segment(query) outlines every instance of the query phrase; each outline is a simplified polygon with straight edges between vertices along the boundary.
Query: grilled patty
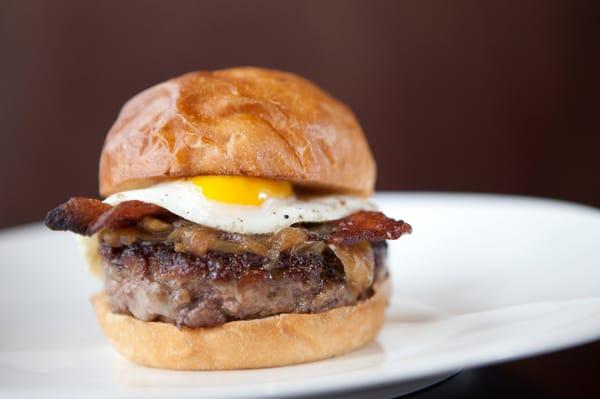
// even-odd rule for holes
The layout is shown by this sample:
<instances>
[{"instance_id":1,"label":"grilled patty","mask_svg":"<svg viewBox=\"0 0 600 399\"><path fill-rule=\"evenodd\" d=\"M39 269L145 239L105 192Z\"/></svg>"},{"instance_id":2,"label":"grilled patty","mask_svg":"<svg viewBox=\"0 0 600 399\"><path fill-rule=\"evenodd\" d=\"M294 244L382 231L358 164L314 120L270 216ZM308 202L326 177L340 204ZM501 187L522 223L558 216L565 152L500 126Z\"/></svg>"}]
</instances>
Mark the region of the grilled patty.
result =
<instances>
[{"instance_id":1,"label":"grilled patty","mask_svg":"<svg viewBox=\"0 0 600 399\"><path fill-rule=\"evenodd\" d=\"M230 253L211 251L199 256L176 251L173 244L138 241L126 246L115 247L105 244L101 245L105 289L110 299L114 312L131 315L140 320L149 321L155 320L173 323L180 327L211 327L230 321L260 318L283 313L316 313L343 306L352 305L372 295L372 288L358 289L347 282L342 263L331 250L327 249L320 253L302 254L280 253L276 259L249 253ZM375 264L375 281L385 278L388 274L385 266L386 242L375 242L370 244L373 248Z\"/></svg>"}]
</instances>

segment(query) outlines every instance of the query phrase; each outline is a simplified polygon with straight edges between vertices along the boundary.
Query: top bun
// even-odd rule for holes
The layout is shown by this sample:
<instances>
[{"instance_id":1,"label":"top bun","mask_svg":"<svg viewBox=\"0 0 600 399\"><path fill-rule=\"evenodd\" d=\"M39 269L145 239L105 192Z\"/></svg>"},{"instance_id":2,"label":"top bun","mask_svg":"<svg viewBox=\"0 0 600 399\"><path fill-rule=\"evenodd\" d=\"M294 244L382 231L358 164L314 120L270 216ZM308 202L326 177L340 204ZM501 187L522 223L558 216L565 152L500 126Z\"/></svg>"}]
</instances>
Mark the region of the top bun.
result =
<instances>
[{"instance_id":1,"label":"top bun","mask_svg":"<svg viewBox=\"0 0 600 399\"><path fill-rule=\"evenodd\" d=\"M364 134L353 113L344 105L310 82L293 74L260 68L243 67L221 70L192 72L157 85L142 92L126 103L108 134L102 151L100 163L100 193L105 196L124 190L143 187L169 178L203 175L239 175L288 180L302 187L367 195L372 193L376 174L374 161Z\"/></svg>"}]
</instances>

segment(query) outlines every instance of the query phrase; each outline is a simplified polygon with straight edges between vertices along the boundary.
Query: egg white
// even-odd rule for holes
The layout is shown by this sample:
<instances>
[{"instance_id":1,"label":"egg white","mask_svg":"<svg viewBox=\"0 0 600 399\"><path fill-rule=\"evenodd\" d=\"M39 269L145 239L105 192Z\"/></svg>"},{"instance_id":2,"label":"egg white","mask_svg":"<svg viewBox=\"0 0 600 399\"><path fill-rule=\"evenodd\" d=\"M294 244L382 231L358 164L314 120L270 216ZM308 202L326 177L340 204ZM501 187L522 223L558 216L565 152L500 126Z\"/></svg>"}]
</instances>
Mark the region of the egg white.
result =
<instances>
[{"instance_id":1,"label":"egg white","mask_svg":"<svg viewBox=\"0 0 600 399\"><path fill-rule=\"evenodd\" d=\"M317 196L305 199L299 199L292 197L283 199L273 198L267 199L261 206L237 205L224 203L207 199L200 188L185 180L178 180L158 184L147 188L116 193L103 201L114 206L124 201L135 200L151 203L166 209L177 216L198 224L226 231L247 234L258 234L275 232L298 222L324 222L342 218L360 210L376 210L375 206L364 198L346 195Z\"/></svg>"}]
</instances>

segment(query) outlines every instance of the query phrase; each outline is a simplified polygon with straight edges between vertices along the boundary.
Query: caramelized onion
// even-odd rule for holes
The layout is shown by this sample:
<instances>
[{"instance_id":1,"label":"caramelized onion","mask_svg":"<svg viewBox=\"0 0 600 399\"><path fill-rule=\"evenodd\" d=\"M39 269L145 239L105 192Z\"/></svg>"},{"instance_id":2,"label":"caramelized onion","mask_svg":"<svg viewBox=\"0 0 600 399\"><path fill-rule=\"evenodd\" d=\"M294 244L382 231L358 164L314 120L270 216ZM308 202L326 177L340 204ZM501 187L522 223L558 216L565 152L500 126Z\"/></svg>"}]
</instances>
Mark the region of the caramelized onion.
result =
<instances>
[{"instance_id":1,"label":"caramelized onion","mask_svg":"<svg viewBox=\"0 0 600 399\"><path fill-rule=\"evenodd\" d=\"M199 226L186 226L176 228L168 236L167 241L172 242L175 246L175 250L179 252L188 252L198 256L203 254L214 246L216 239L216 234L210 229Z\"/></svg>"},{"instance_id":2,"label":"caramelized onion","mask_svg":"<svg viewBox=\"0 0 600 399\"><path fill-rule=\"evenodd\" d=\"M373 282L374 274L374 257L373 250L369 242L363 241L358 243L349 245L342 245L330 244L329 247L341 261L343 265L347 280L351 289L357 291L361 291L371 286Z\"/></svg>"},{"instance_id":3,"label":"caramelized onion","mask_svg":"<svg viewBox=\"0 0 600 399\"><path fill-rule=\"evenodd\" d=\"M284 251L293 251L297 246L300 250L307 251L311 248L316 249L317 245L307 246L308 235L303 229L290 227L273 234L259 234L249 235L224 232L194 224L179 223L164 240L174 243L176 251L192 253L199 256L209 251L217 251L233 253L239 253L248 252L275 259Z\"/></svg>"},{"instance_id":4,"label":"caramelized onion","mask_svg":"<svg viewBox=\"0 0 600 399\"><path fill-rule=\"evenodd\" d=\"M164 233L169 231L172 229L172 225L159 219L150 216L146 216L138 223L138 227L148 232L153 233Z\"/></svg>"},{"instance_id":5,"label":"caramelized onion","mask_svg":"<svg viewBox=\"0 0 600 399\"><path fill-rule=\"evenodd\" d=\"M98 234L101 241L113 247L127 246L137 241L143 241L158 242L164 240L164 238L150 233L145 232L135 228L125 228L117 230L103 230Z\"/></svg>"},{"instance_id":6,"label":"caramelized onion","mask_svg":"<svg viewBox=\"0 0 600 399\"><path fill-rule=\"evenodd\" d=\"M288 251L292 251L296 246L304 244L307 241L308 237L306 233L303 229L291 227L283 229L276 233L268 236L267 243L270 247L269 252L269 256L273 259L278 257L280 252Z\"/></svg>"},{"instance_id":7,"label":"caramelized onion","mask_svg":"<svg viewBox=\"0 0 600 399\"><path fill-rule=\"evenodd\" d=\"M102 241L113 247L129 245L136 241L163 242L171 242L174 246L176 251L189 253L199 256L203 255L208 251L216 251L230 253L252 253L271 259L274 265L281 252L287 252L293 255L321 254L329 247L342 263L350 289L354 291L362 291L372 285L374 274L374 254L371 246L367 240L348 245L336 244L328 244L324 241L318 239L314 231L299 227L289 227L272 234L243 234L221 231L182 220L171 223L152 217L145 217L139 221L136 228L126 228L115 230L103 230L100 235Z\"/></svg>"},{"instance_id":8,"label":"caramelized onion","mask_svg":"<svg viewBox=\"0 0 600 399\"><path fill-rule=\"evenodd\" d=\"M308 241L294 246L289 252L293 255L301 255L316 254L320 254L328 248L327 244L322 241Z\"/></svg>"}]
</instances>

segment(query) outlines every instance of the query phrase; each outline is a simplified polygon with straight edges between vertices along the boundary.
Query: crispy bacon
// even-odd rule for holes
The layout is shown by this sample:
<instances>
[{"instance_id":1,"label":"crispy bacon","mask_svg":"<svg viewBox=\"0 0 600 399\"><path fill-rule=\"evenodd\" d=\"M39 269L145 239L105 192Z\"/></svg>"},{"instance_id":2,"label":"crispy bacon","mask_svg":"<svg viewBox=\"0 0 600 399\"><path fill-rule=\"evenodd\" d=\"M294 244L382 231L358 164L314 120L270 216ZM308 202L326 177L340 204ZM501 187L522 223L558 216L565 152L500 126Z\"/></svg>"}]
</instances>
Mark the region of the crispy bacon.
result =
<instances>
[{"instance_id":1,"label":"crispy bacon","mask_svg":"<svg viewBox=\"0 0 600 399\"><path fill-rule=\"evenodd\" d=\"M134 200L123 202L114 207L95 199L75 197L65 203L50 211L46 217L45 222L46 226L53 230L71 231L78 234L90 236L105 228L112 230L133 226L146 216L162 217L170 215L168 211L156 205ZM368 241L372 242L398 239L401 235L412 232L411 226L407 223L389 218L380 212L366 211L359 211L337 221L323 223L317 232L307 229L309 241L324 241L330 244L347 245L363 241Z\"/></svg>"},{"instance_id":2,"label":"crispy bacon","mask_svg":"<svg viewBox=\"0 0 600 399\"><path fill-rule=\"evenodd\" d=\"M407 223L389 218L380 212L366 211L359 211L339 220L332 222L331 230L322 238L329 243L345 245L356 243L362 241L368 241L372 242L398 239L402 234L412 233L412 227Z\"/></svg>"},{"instance_id":3,"label":"crispy bacon","mask_svg":"<svg viewBox=\"0 0 600 399\"><path fill-rule=\"evenodd\" d=\"M114 207L104 203L100 200L80 197L73 197L63 204L51 210L47 215L45 219L46 226L52 230L71 231L78 234L90 236L104 228L115 229L126 227L147 216L156 216L167 215L170 213L159 206L135 200L123 202Z\"/></svg>"}]
</instances>

